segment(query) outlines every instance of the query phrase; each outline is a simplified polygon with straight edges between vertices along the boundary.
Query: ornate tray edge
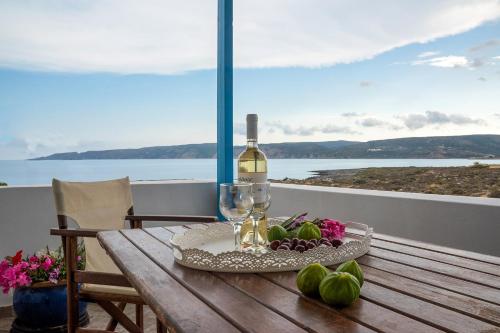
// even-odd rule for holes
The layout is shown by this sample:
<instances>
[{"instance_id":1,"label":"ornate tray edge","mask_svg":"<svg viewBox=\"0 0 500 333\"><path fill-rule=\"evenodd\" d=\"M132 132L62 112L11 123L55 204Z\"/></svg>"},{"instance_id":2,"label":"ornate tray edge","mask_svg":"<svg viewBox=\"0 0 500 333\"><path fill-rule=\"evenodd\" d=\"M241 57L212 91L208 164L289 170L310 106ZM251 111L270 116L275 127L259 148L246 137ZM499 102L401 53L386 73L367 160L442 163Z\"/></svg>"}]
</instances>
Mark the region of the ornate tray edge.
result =
<instances>
[{"instance_id":1,"label":"ornate tray edge","mask_svg":"<svg viewBox=\"0 0 500 333\"><path fill-rule=\"evenodd\" d=\"M209 228L225 229L232 228L229 224L220 224L208 225L206 229L191 229L182 234L177 234L173 236L170 242L174 250L174 257L176 262L186 267L208 271L221 272L249 273L262 272L278 272L299 270L310 263L317 262L327 266L358 258L369 251L373 229L364 224L356 222L346 222L348 228L353 227L364 234L347 232L352 236L361 237L361 240L352 240L337 248L325 247L318 247L303 253L283 250L271 252L261 255L231 251L216 254L196 248L183 248L184 242L190 236L201 234L205 235ZM278 223L282 218L269 219L270 224Z\"/></svg>"}]
</instances>

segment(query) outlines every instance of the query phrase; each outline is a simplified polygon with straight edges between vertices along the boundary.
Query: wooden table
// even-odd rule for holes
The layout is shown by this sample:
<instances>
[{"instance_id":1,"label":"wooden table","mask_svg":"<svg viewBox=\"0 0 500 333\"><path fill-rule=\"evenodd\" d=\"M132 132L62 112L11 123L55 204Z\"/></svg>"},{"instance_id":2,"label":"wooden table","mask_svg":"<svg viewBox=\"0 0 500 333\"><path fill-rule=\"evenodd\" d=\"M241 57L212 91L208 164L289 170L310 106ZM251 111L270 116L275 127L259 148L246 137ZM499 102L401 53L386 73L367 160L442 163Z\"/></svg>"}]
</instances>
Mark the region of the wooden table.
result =
<instances>
[{"instance_id":1,"label":"wooden table","mask_svg":"<svg viewBox=\"0 0 500 333\"><path fill-rule=\"evenodd\" d=\"M186 227L173 227L99 232L98 239L128 279L155 313L162 324L174 332L287 332L440 332L500 332L500 258L427 244L375 233L370 252L357 260L366 274L360 298L351 306L344 308L334 308L300 294L295 285L296 272L255 274L213 273L186 268L175 263L169 240L174 233L183 233ZM203 224L189 227L204 228Z\"/></svg>"}]
</instances>

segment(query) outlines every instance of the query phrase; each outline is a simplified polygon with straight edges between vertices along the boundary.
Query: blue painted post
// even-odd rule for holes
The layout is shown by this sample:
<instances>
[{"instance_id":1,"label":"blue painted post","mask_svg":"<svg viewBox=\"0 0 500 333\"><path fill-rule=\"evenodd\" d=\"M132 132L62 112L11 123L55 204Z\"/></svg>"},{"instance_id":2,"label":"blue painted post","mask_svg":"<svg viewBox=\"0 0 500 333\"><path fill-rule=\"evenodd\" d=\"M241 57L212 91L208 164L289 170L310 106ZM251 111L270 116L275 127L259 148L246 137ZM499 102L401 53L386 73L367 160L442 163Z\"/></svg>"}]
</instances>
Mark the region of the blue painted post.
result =
<instances>
[{"instance_id":1,"label":"blue painted post","mask_svg":"<svg viewBox=\"0 0 500 333\"><path fill-rule=\"evenodd\" d=\"M233 42L232 38L233 4L233 0L218 0L218 8L217 71L217 201L219 196L219 183L233 182L233 79ZM224 219L217 208L219 219Z\"/></svg>"}]
</instances>

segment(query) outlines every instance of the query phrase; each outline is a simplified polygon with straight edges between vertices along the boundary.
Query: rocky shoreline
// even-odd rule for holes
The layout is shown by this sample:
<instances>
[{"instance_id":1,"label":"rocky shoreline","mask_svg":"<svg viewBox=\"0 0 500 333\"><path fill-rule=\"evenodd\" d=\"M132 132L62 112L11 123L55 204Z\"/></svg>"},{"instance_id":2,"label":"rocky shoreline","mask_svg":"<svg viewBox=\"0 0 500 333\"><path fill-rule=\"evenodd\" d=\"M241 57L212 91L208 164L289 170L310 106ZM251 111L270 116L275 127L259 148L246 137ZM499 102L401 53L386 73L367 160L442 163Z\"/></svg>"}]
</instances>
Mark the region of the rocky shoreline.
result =
<instances>
[{"instance_id":1,"label":"rocky shoreline","mask_svg":"<svg viewBox=\"0 0 500 333\"><path fill-rule=\"evenodd\" d=\"M350 188L405 192L482 197L500 198L500 165L475 164L467 167L391 167L333 170L321 170L313 171L315 176L304 179L295 179L287 178L280 180L271 180L275 182L280 183L338 187Z\"/></svg>"}]
</instances>

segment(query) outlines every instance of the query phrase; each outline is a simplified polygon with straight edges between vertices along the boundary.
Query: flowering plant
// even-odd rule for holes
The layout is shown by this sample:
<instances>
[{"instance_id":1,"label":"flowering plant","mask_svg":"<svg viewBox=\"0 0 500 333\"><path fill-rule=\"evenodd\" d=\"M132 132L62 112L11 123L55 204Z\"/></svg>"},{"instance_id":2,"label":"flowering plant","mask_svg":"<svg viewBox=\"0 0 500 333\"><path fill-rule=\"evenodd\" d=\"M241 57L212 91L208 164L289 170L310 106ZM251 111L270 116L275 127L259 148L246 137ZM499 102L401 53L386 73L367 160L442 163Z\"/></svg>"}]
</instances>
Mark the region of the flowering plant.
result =
<instances>
[{"instance_id":1,"label":"flowering plant","mask_svg":"<svg viewBox=\"0 0 500 333\"><path fill-rule=\"evenodd\" d=\"M301 214L297 214L288 219L281 224L289 233L291 235L295 237L296 230L305 222L310 222L316 225L320 228L321 232L321 236L331 241L334 240L342 240L345 235L345 224L341 223L340 221L327 218L322 219L318 218L311 220L307 219L308 213L303 213Z\"/></svg>"},{"instance_id":2,"label":"flowering plant","mask_svg":"<svg viewBox=\"0 0 500 333\"><path fill-rule=\"evenodd\" d=\"M345 235L345 224L344 224L337 220L327 219L322 219L321 222L320 228L322 237L332 240L334 239L341 240Z\"/></svg>"},{"instance_id":3,"label":"flowering plant","mask_svg":"<svg viewBox=\"0 0 500 333\"><path fill-rule=\"evenodd\" d=\"M20 287L29 286L33 283L47 281L56 284L61 280L66 279L66 270L61 247L54 251L50 251L48 248L33 255L23 258L23 251L19 250L13 257L9 256L0 262L0 286L5 294L11 289L15 289ZM85 265L82 254L84 250L81 244L78 249L77 266L78 269L83 269Z\"/></svg>"}]
</instances>

